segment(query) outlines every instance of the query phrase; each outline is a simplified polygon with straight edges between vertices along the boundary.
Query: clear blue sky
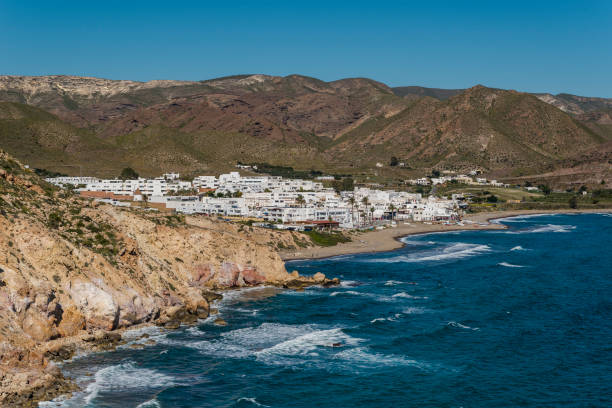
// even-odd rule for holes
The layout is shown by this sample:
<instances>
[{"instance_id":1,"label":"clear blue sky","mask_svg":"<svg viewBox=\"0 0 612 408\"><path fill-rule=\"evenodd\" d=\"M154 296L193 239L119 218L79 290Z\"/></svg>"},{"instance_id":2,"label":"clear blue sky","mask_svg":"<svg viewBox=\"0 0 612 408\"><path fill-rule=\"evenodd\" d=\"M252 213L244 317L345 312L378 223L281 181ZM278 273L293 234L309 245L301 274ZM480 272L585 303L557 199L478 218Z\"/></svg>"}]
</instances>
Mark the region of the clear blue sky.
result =
<instances>
[{"instance_id":1,"label":"clear blue sky","mask_svg":"<svg viewBox=\"0 0 612 408\"><path fill-rule=\"evenodd\" d=\"M320 2L264 1L242 2L169 1L29 1L0 0L0 74L25 75L65 74L136 80L167 79L197 80L242 73L262 73L274 75L301 74L328 80L359 76L373 78L392 86L411 85L446 88L462 88L477 84L528 91L564 92L592 96L612 97L612 0L556 1L447 1L389 2L380 1Z\"/></svg>"}]
</instances>

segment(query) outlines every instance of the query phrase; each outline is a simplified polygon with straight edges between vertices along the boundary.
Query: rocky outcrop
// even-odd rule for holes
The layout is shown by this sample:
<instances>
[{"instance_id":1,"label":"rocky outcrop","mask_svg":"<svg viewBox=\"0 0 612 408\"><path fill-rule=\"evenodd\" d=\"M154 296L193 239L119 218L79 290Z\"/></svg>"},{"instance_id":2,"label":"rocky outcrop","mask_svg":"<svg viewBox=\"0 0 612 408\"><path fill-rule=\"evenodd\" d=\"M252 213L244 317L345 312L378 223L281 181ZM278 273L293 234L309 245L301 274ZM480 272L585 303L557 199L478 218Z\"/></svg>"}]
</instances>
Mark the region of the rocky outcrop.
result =
<instances>
[{"instance_id":1,"label":"rocky outcrop","mask_svg":"<svg viewBox=\"0 0 612 408\"><path fill-rule=\"evenodd\" d=\"M261 231L203 218L184 218L90 203L44 185L30 172L0 153L0 162L5 168L0 178L0 355L0 406L23 406L72 389L50 360L69 358L78 350L95 350L116 345L121 338L119 331L140 324L155 324L171 329L209 316L209 303L218 298L217 290L264 284L293 287L326 282L324 276L305 278L286 272L284 264L275 250L274 240L292 241L291 235L271 236L269 231Z\"/></svg>"}]
</instances>

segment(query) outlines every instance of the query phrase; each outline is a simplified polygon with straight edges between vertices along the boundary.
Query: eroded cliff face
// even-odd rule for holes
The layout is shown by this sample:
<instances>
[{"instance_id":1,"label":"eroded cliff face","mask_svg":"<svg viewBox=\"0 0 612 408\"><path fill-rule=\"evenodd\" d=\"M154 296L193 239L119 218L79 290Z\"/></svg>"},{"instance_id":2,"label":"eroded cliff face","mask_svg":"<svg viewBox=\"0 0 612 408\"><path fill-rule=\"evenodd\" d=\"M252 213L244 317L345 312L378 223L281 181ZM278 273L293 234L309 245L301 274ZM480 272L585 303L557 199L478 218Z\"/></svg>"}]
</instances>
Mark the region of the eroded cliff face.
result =
<instances>
[{"instance_id":1,"label":"eroded cliff face","mask_svg":"<svg viewBox=\"0 0 612 408\"><path fill-rule=\"evenodd\" d=\"M275 241L292 240L291 236L206 219L164 215L142 210L121 209L86 201L43 184L31 173L5 155L0 154L0 164L4 163L0 179L0 405L21 406L71 390L49 358L66 358L79 349L93 349L117 342L119 337L108 334L137 324L150 323L171 327L208 316L211 291L264 283L282 285L295 280L297 276L286 272L283 262L275 251Z\"/></svg>"}]
</instances>

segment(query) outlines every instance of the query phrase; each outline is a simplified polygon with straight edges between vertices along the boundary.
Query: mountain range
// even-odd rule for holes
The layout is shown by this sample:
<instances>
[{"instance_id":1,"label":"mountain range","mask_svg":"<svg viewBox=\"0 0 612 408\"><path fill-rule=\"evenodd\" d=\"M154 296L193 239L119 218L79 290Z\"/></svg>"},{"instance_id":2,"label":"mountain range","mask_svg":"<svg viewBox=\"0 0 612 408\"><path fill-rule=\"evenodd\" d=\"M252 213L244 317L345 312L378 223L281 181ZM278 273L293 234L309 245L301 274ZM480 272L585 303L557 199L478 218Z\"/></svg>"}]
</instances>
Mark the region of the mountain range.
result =
<instances>
[{"instance_id":1,"label":"mountain range","mask_svg":"<svg viewBox=\"0 0 612 408\"><path fill-rule=\"evenodd\" d=\"M142 82L68 76L0 76L0 147L32 166L68 174L116 176L123 167L131 166L144 175L157 175L168 170L191 174L226 171L238 163L259 163L394 180L427 173L433 169L463 171L478 168L490 176L508 180L547 179L554 183L599 183L602 179L609 180L612 157L612 99L585 97L566 94L533 94L476 86L466 89L438 89L413 86L392 88L380 82L364 78L352 78L329 82L298 75L282 77L262 75L241 75L202 81L158 81ZM391 157L396 157L403 167L388 167Z\"/></svg>"}]
</instances>

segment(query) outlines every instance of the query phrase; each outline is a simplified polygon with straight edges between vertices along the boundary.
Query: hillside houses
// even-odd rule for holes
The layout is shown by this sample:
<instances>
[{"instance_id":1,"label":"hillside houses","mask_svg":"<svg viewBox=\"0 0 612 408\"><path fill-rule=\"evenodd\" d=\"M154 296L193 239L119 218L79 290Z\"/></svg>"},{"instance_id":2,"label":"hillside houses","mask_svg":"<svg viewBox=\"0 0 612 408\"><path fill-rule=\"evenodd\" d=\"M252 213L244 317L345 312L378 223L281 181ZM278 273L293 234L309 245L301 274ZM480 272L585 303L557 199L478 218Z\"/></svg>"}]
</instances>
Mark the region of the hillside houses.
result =
<instances>
[{"instance_id":1,"label":"hillside houses","mask_svg":"<svg viewBox=\"0 0 612 408\"><path fill-rule=\"evenodd\" d=\"M231 172L218 177L205 175L196 177L191 181L182 181L177 173L170 173L154 179L141 178L134 180L79 178L51 178L46 180L54 184L78 186L77 191L84 196L113 203L132 201L146 201L149 206L189 214L200 214L257 219L286 225L311 222L338 225L343 228L365 227L388 220L429 221L457 219L458 200L452 199L448 200L431 196L425 199L419 194L368 187L356 187L352 190L339 193L317 181L267 176L241 176L239 172Z\"/></svg>"}]
</instances>

